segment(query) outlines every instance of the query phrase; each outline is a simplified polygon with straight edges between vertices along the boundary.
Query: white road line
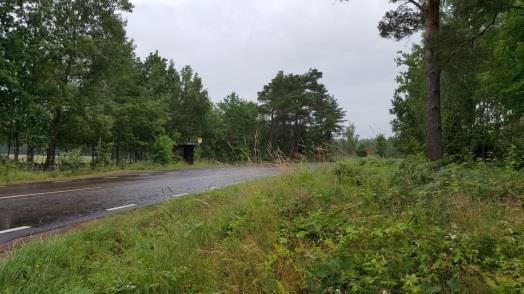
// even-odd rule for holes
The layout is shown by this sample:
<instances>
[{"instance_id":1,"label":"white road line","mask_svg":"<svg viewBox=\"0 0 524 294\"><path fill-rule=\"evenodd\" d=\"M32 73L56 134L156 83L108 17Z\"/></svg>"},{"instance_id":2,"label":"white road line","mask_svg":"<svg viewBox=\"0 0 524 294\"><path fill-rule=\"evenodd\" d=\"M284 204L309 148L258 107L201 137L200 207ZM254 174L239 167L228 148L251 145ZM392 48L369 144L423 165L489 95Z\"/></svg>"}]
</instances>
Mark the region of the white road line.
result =
<instances>
[{"instance_id":1,"label":"white road line","mask_svg":"<svg viewBox=\"0 0 524 294\"><path fill-rule=\"evenodd\" d=\"M116 179L119 177L105 177L105 179Z\"/></svg>"},{"instance_id":2,"label":"white road line","mask_svg":"<svg viewBox=\"0 0 524 294\"><path fill-rule=\"evenodd\" d=\"M173 195L170 197L179 197L189 195L189 193L183 193L179 194Z\"/></svg>"},{"instance_id":3,"label":"white road line","mask_svg":"<svg viewBox=\"0 0 524 294\"><path fill-rule=\"evenodd\" d=\"M16 195L0 197L0 200L29 197L34 196L53 194L57 194L73 192L84 191L99 189L103 188L101 187L91 187L89 188L76 189L68 190L57 191L47 192L36 193L30 194Z\"/></svg>"},{"instance_id":4,"label":"white road line","mask_svg":"<svg viewBox=\"0 0 524 294\"><path fill-rule=\"evenodd\" d=\"M106 210L108 211L112 211L119 210L132 207L136 206L136 204L131 204L123 206L122 206L109 209Z\"/></svg>"},{"instance_id":5,"label":"white road line","mask_svg":"<svg viewBox=\"0 0 524 294\"><path fill-rule=\"evenodd\" d=\"M56 181L53 183L65 183L73 181L71 180L65 180L61 181Z\"/></svg>"},{"instance_id":6,"label":"white road line","mask_svg":"<svg viewBox=\"0 0 524 294\"><path fill-rule=\"evenodd\" d=\"M21 226L23 227L14 228L6 230L0 231L0 234L5 234L18 231L28 229L32 227L29 226Z\"/></svg>"},{"instance_id":7,"label":"white road line","mask_svg":"<svg viewBox=\"0 0 524 294\"><path fill-rule=\"evenodd\" d=\"M208 191L212 191L217 189L217 187L212 187L208 189Z\"/></svg>"},{"instance_id":8,"label":"white road line","mask_svg":"<svg viewBox=\"0 0 524 294\"><path fill-rule=\"evenodd\" d=\"M6 186L0 186L0 188L4 188Z\"/></svg>"},{"instance_id":9,"label":"white road line","mask_svg":"<svg viewBox=\"0 0 524 294\"><path fill-rule=\"evenodd\" d=\"M242 182L236 182L231 185L238 185L244 183Z\"/></svg>"}]
</instances>

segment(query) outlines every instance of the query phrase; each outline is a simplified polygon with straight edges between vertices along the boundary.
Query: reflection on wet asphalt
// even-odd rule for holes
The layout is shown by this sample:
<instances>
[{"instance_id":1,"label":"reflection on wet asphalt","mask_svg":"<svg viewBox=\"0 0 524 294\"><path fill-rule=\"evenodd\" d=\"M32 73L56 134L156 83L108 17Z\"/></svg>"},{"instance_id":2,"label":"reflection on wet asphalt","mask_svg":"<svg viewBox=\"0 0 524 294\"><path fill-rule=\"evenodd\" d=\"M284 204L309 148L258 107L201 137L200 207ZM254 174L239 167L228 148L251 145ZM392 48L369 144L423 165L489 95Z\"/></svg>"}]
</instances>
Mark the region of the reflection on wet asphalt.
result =
<instances>
[{"instance_id":1,"label":"reflection on wet asphalt","mask_svg":"<svg viewBox=\"0 0 524 294\"><path fill-rule=\"evenodd\" d=\"M189 194L202 192L259 178L271 176L281 172L277 167L242 167L240 168L201 169L168 172L140 173L115 177L107 177L81 180L9 186L0 188L0 244L25 236L58 228L68 225L100 217L127 209L156 204L171 199Z\"/></svg>"}]
</instances>

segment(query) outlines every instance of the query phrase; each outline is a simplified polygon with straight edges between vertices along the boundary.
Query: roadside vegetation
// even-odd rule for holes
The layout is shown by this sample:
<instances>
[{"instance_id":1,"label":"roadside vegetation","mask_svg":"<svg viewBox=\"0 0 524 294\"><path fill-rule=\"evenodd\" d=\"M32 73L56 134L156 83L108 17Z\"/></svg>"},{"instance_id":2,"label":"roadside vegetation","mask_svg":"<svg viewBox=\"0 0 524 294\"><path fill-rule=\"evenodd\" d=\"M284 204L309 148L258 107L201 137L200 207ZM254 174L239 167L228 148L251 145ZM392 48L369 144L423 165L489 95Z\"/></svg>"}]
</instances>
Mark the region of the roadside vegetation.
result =
<instances>
[{"instance_id":1,"label":"roadside vegetation","mask_svg":"<svg viewBox=\"0 0 524 294\"><path fill-rule=\"evenodd\" d=\"M472 293L515 293L524 289L524 226L523 217L524 173L514 170L480 163L443 165L415 160L386 160L369 158L341 162L324 167L300 168L278 177L171 201L155 207L142 209L95 222L78 231L40 241L34 241L4 254L0 262L0 293L119 293L188 292L257 293L261 292L366 293L434 293L441 292Z\"/></svg>"},{"instance_id":2,"label":"roadside vegetation","mask_svg":"<svg viewBox=\"0 0 524 294\"><path fill-rule=\"evenodd\" d=\"M361 138L323 82L323 72L313 68L299 74L280 71L253 97L241 97L233 92L225 97L210 97L202 78L189 66L178 67L155 51L142 58L137 56L134 43L126 34L126 14L133 11L132 0L40 1L4 0L0 6L0 187L6 184L105 175L136 170L167 170L187 168L173 151L178 144L198 142L195 167L206 167L221 162L328 162L354 156L362 158L297 168L283 176L172 201L88 224L80 230L43 241L34 241L0 256L0 293L118 293L193 292L418 293L521 293L524 288L524 109L524 0L481 1L477 0L396 0L378 25L381 36L399 40L420 32L423 40L398 56L397 63L401 68L391 106L393 137L379 134L374 138Z\"/></svg>"},{"instance_id":3,"label":"roadside vegetation","mask_svg":"<svg viewBox=\"0 0 524 294\"><path fill-rule=\"evenodd\" d=\"M228 165L216 162L206 161L199 161L191 165L184 162L174 162L166 164L161 164L150 161L146 161L118 166L114 165L104 166L99 166L92 168L88 166L76 169L69 169L50 171L49 172L36 170L26 169L12 162L8 163L0 164L0 186L5 185L55 180L64 180L86 178L128 173L138 171L168 171L186 169L208 168L215 167L228 166Z\"/></svg>"}]
</instances>

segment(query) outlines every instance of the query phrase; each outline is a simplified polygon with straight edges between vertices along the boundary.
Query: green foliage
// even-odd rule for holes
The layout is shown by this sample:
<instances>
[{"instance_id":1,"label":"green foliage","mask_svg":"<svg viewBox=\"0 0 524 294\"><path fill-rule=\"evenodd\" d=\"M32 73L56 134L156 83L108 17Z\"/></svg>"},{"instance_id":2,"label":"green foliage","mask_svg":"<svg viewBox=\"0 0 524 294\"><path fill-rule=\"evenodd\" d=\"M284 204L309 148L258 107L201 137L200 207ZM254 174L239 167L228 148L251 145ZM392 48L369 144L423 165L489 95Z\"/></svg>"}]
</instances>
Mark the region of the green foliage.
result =
<instances>
[{"instance_id":1,"label":"green foliage","mask_svg":"<svg viewBox=\"0 0 524 294\"><path fill-rule=\"evenodd\" d=\"M368 148L366 148L366 146L362 144L358 144L356 152L357 156L362 157L367 157L368 155Z\"/></svg>"},{"instance_id":2,"label":"green foliage","mask_svg":"<svg viewBox=\"0 0 524 294\"><path fill-rule=\"evenodd\" d=\"M376 155L380 157L386 158L397 158L401 156L401 154L396 146L398 138L387 138L382 134L378 134L375 138L371 139L362 139L358 141L359 156L363 157L367 156L368 149L372 155Z\"/></svg>"},{"instance_id":3,"label":"green foliage","mask_svg":"<svg viewBox=\"0 0 524 294\"><path fill-rule=\"evenodd\" d=\"M193 70L190 66L186 66L181 69L180 73L176 73L174 69L169 70L173 75L169 80L173 80L172 91L168 97L170 113L172 114L169 120L167 133L174 131L180 133L180 138L181 142L195 142L197 138L205 137L204 144L208 144L213 134L213 127L212 123L213 115L213 106L204 87L202 79Z\"/></svg>"},{"instance_id":4,"label":"green foliage","mask_svg":"<svg viewBox=\"0 0 524 294\"><path fill-rule=\"evenodd\" d=\"M112 153L113 147L114 146L110 145L102 148L100 156L100 163L104 166L110 166L112 162Z\"/></svg>"},{"instance_id":5,"label":"green foliage","mask_svg":"<svg viewBox=\"0 0 524 294\"><path fill-rule=\"evenodd\" d=\"M86 165L85 161L82 155L81 149L79 148L67 152L59 158L59 165L62 170L67 170L76 171Z\"/></svg>"},{"instance_id":6,"label":"green foliage","mask_svg":"<svg viewBox=\"0 0 524 294\"><path fill-rule=\"evenodd\" d=\"M0 262L0 292L94 292L234 292L380 293L518 293L524 286L524 224L520 215L524 192L524 173L479 163L443 165L425 162L414 157L404 160L366 159L338 162L333 166L300 169L279 177L176 200L154 207L146 208L93 223L80 230L45 240L34 241L4 255Z\"/></svg>"},{"instance_id":7,"label":"green foliage","mask_svg":"<svg viewBox=\"0 0 524 294\"><path fill-rule=\"evenodd\" d=\"M385 135L381 134L380 134L375 138L376 144L376 154L380 156L381 157L385 157L387 154L388 147L388 143L386 138Z\"/></svg>"},{"instance_id":8,"label":"green foliage","mask_svg":"<svg viewBox=\"0 0 524 294\"><path fill-rule=\"evenodd\" d=\"M158 135L152 147L152 158L153 162L163 164L167 164L173 162L174 158L174 154L173 150L176 143L169 137L165 135Z\"/></svg>"},{"instance_id":9,"label":"green foliage","mask_svg":"<svg viewBox=\"0 0 524 294\"><path fill-rule=\"evenodd\" d=\"M258 120L258 109L256 104L240 98L236 93L232 93L217 105L220 119L222 124L222 144L221 149L224 155L223 158L231 161L248 160L258 161L260 150L257 150L260 130L261 124Z\"/></svg>"},{"instance_id":10,"label":"green foliage","mask_svg":"<svg viewBox=\"0 0 524 294\"><path fill-rule=\"evenodd\" d=\"M506 158L506 163L510 166L516 169L520 169L524 168L524 149L515 145L511 145L509 149L508 154Z\"/></svg>"},{"instance_id":11,"label":"green foliage","mask_svg":"<svg viewBox=\"0 0 524 294\"><path fill-rule=\"evenodd\" d=\"M126 38L125 21L121 15L132 10L132 4L127 0L79 1L46 1L36 4L31 1L8 1L0 7L0 145L8 145L18 159L22 149L27 149L32 154L46 154L45 168L51 170L57 167L57 152L79 148L92 151L92 166L133 163L159 156L151 153L157 134L165 134L175 141L192 144L199 138L205 139L200 150L202 157L228 161L272 159L270 155L284 151L291 155L290 144L285 134L279 134L280 140L273 141L267 130L275 130L275 125L267 120L265 99L261 99L261 106L232 94L216 105L212 103L201 77L189 65L177 70L174 63L159 55L158 51L151 53L144 59L136 57L133 42ZM302 158L307 152L314 153L317 148L327 150L337 132L343 113L336 101L319 81L323 75L315 69L303 75L290 75L285 78L295 90L283 96L266 95L280 115L281 121L295 123L295 128L279 127L280 130L293 129L293 155Z\"/></svg>"},{"instance_id":12,"label":"green foliage","mask_svg":"<svg viewBox=\"0 0 524 294\"><path fill-rule=\"evenodd\" d=\"M26 146L30 150L39 154L47 153L46 167L51 170L56 162L56 150L82 148L93 151L93 166L107 162L106 146L112 146L111 157L119 164L144 160L148 157L149 147L154 144L156 134L165 133L175 140L178 132L184 140L193 141L211 129L208 118L212 106L200 78L187 66L178 72L174 66L156 52L141 60L135 56L133 43L126 38L125 21L121 15L132 10L132 4L125 0L81 1L46 1L36 4L31 1L7 1L0 9L1 32L0 39L0 144L6 144L18 156L20 147Z\"/></svg>"},{"instance_id":13,"label":"green foliage","mask_svg":"<svg viewBox=\"0 0 524 294\"><path fill-rule=\"evenodd\" d=\"M520 197L524 187L520 182L523 175L506 170L502 171L481 165L471 168L455 165L444 167L412 161L378 163L377 161L366 160L359 162L345 162L337 164L333 172L342 186L320 189L310 194L308 210L304 214L289 216L290 223L281 230L280 238L286 238L288 252L292 252L291 259L307 263L304 289L314 292L437 292L511 292L521 288L524 284L522 249L524 245L522 234L524 227L516 215L503 217L504 209L513 210L512 202ZM503 209L493 206L492 201L499 202Z\"/></svg>"},{"instance_id":14,"label":"green foliage","mask_svg":"<svg viewBox=\"0 0 524 294\"><path fill-rule=\"evenodd\" d=\"M512 145L516 145L523 139L523 106L522 102L524 69L524 36L521 30L524 18L521 1L506 0L493 2L471 1L448 1L442 13L442 32L437 45L441 55L442 81L441 90L444 150L450 160L464 162L472 159L493 160L501 162L515 155ZM395 118L392 123L396 137L395 145L404 155L421 153L424 146L424 84L423 47L416 45L411 52L402 54L398 61L399 65L407 66L406 70L397 77L398 86L394 97L391 111Z\"/></svg>"},{"instance_id":15,"label":"green foliage","mask_svg":"<svg viewBox=\"0 0 524 294\"><path fill-rule=\"evenodd\" d=\"M396 79L398 85L392 100L392 107L390 111L395 117L392 122L392 127L396 137L395 144L402 154L414 154L423 150L424 140L424 91L423 68L423 51L419 46L415 46L411 54L402 54L397 60L397 64L407 66L407 70L399 74Z\"/></svg>"},{"instance_id":16,"label":"green foliage","mask_svg":"<svg viewBox=\"0 0 524 294\"><path fill-rule=\"evenodd\" d=\"M347 155L356 155L359 140L359 136L356 132L355 124L351 123L344 129L342 133L342 137L337 140L337 145L339 153L341 153Z\"/></svg>"},{"instance_id":17,"label":"green foliage","mask_svg":"<svg viewBox=\"0 0 524 294\"><path fill-rule=\"evenodd\" d=\"M306 73L301 75L291 74L285 74L281 71L276 76L258 95L261 113L266 121L267 129L266 133L268 145L281 151L288 157L299 158L305 154L314 153L315 148L328 146L333 143L335 135L342 130L341 122L343 121L344 113L333 96L329 94L325 86L319 82L324 75L316 69L311 69Z\"/></svg>"}]
</instances>

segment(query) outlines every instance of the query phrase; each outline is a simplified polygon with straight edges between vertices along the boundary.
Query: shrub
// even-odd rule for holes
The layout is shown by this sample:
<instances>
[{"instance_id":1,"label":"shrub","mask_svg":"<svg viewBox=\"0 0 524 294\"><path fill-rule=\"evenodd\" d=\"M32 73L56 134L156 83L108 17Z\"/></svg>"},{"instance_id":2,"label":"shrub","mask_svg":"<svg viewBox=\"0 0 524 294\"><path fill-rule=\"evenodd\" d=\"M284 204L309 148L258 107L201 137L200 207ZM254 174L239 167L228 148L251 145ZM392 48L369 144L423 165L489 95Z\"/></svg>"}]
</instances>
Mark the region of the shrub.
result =
<instances>
[{"instance_id":1,"label":"shrub","mask_svg":"<svg viewBox=\"0 0 524 294\"><path fill-rule=\"evenodd\" d=\"M174 161L174 154L173 150L175 143L169 136L165 135L159 135L156 139L153 145L152 150L152 159L155 163L166 164L170 163Z\"/></svg>"},{"instance_id":2,"label":"shrub","mask_svg":"<svg viewBox=\"0 0 524 294\"><path fill-rule=\"evenodd\" d=\"M522 169L524 166L524 150L515 145L511 145L509 149L508 154L506 158L506 162L507 164L515 169Z\"/></svg>"},{"instance_id":3,"label":"shrub","mask_svg":"<svg viewBox=\"0 0 524 294\"><path fill-rule=\"evenodd\" d=\"M366 157L368 156L368 152L366 148L364 147L366 146L360 145L359 145L356 152L357 156L362 157Z\"/></svg>"},{"instance_id":4,"label":"shrub","mask_svg":"<svg viewBox=\"0 0 524 294\"><path fill-rule=\"evenodd\" d=\"M75 171L80 169L85 163L82 157L81 150L82 149L78 148L65 153L63 156L59 157L59 166L61 170L70 170Z\"/></svg>"}]
</instances>

